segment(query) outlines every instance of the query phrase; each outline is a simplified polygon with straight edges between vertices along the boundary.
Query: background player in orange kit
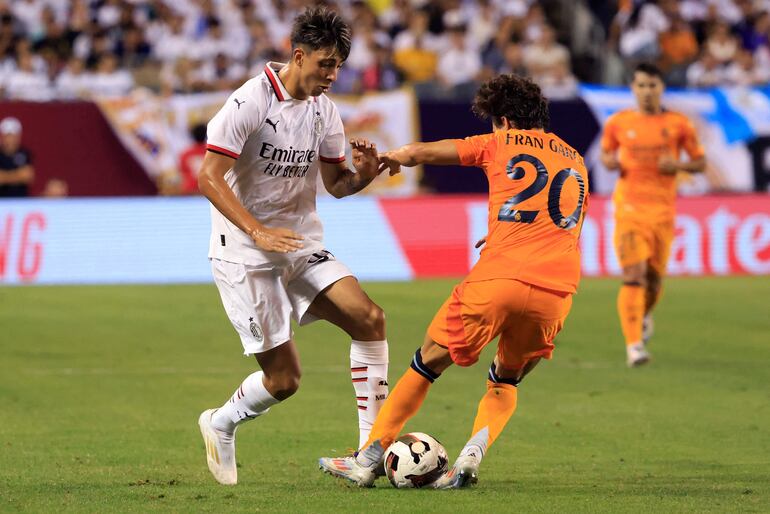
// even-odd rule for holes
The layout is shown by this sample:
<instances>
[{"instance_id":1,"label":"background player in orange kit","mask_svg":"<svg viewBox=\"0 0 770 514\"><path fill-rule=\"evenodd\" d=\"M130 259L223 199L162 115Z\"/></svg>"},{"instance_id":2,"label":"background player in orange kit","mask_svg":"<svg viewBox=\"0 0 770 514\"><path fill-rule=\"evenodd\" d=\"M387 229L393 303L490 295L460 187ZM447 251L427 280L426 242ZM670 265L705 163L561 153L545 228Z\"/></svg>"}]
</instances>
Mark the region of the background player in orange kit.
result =
<instances>
[{"instance_id":1,"label":"background player in orange kit","mask_svg":"<svg viewBox=\"0 0 770 514\"><path fill-rule=\"evenodd\" d=\"M422 346L380 411L368 440L356 457L320 459L321 469L362 486L371 486L385 449L394 441L408 419L418 411L433 381L453 363L466 367L476 363L483 348L499 335L498 351L488 373L487 392L480 401L472 434L453 467L433 485L439 488L458 488L475 482L480 461L516 409L518 382L543 358L550 358L554 340L568 315L580 275L579 235L585 212L589 179L582 157L556 135L544 132L549 120L547 102L536 84L516 75L502 75L482 85L474 101L475 113L492 120L494 132L464 139L412 144L380 155L381 162L396 174L402 166L422 164L458 164L483 168L489 180L489 222L485 248L469 275L456 286L431 323Z\"/></svg>"},{"instance_id":2,"label":"background player in orange kit","mask_svg":"<svg viewBox=\"0 0 770 514\"><path fill-rule=\"evenodd\" d=\"M646 342L652 334L652 310L661 294L661 279L665 273L674 232L676 189L676 175L678 171L694 173L703 171L706 162L703 149L698 142L694 127L684 115L662 108L661 101L664 85L661 73L654 65L644 63L636 66L631 86L637 102L637 108L618 112L607 120L602 137L602 162L610 170L620 169L620 176L613 196L616 222L614 241L617 255L622 267L623 281L618 298L618 311L627 351L627 364L632 367L646 363L651 358L646 348ZM689 155L689 161L680 161L682 149Z\"/></svg>"}]
</instances>

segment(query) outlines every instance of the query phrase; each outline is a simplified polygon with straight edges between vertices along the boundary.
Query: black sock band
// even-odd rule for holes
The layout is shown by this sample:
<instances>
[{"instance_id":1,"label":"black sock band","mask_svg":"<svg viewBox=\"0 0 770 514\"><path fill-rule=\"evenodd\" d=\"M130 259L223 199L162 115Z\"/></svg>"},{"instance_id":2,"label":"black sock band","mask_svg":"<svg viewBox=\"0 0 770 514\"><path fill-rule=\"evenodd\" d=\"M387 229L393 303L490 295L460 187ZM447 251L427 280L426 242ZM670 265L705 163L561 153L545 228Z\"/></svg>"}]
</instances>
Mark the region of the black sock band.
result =
<instances>
[{"instance_id":1,"label":"black sock band","mask_svg":"<svg viewBox=\"0 0 770 514\"><path fill-rule=\"evenodd\" d=\"M441 374L435 372L425 365L422 360L420 349L418 349L415 354L410 365L411 368L418 373L428 380L429 382L433 383L435 379L439 378Z\"/></svg>"},{"instance_id":2,"label":"black sock band","mask_svg":"<svg viewBox=\"0 0 770 514\"><path fill-rule=\"evenodd\" d=\"M512 386L517 387L520 382L520 379L512 378L503 378L499 377L496 373L496 368L494 362L490 365L489 374L489 380L495 383L507 384Z\"/></svg>"}]
</instances>

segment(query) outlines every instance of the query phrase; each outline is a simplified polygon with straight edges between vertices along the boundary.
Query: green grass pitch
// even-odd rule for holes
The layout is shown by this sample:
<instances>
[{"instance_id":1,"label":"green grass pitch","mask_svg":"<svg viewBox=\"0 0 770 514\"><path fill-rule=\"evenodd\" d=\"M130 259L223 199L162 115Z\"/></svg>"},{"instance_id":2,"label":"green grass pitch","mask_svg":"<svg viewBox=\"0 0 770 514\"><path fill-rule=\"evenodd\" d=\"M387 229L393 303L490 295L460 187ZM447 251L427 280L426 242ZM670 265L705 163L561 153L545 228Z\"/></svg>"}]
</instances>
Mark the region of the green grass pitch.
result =
<instances>
[{"instance_id":1,"label":"green grass pitch","mask_svg":"<svg viewBox=\"0 0 770 514\"><path fill-rule=\"evenodd\" d=\"M657 334L650 347L655 361L646 368L627 370L615 309L617 280L584 280L552 361L542 363L520 386L518 410L482 465L478 486L462 491L397 490L381 479L373 490L357 490L317 471L318 456L341 454L357 440L356 413L348 371L348 339L338 330L321 322L296 331L305 374L298 395L238 431L239 485L231 487L218 486L208 474L196 420L201 410L221 404L256 364L244 356L213 286L125 286L0 288L0 512L51 512L203 512L770 512L770 277L670 279L656 316ZM492 352L489 347L476 368L452 368L434 384L423 409L405 428L434 434L445 444L452 460L469 434ZM391 354L390 378L392 385L405 369L434 312L452 288L453 281L422 281L413 283L365 284L366 291L387 311Z\"/></svg>"}]
</instances>

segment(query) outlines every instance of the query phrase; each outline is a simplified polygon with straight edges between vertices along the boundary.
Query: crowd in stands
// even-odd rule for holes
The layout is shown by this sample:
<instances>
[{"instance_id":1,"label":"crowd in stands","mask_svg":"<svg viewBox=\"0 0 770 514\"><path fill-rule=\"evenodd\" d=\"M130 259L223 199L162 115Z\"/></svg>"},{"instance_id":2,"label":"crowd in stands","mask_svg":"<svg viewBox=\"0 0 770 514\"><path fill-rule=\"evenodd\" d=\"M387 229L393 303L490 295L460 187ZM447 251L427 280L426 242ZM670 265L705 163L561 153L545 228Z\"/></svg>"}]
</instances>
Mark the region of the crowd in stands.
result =
<instances>
[{"instance_id":1,"label":"crowd in stands","mask_svg":"<svg viewBox=\"0 0 770 514\"><path fill-rule=\"evenodd\" d=\"M770 80L770 0L659 0L655 2L623 2L609 29L609 44L616 48L621 58L628 64L643 60L656 61L665 72L668 85L693 87L766 85Z\"/></svg>"},{"instance_id":2,"label":"crowd in stands","mask_svg":"<svg viewBox=\"0 0 770 514\"><path fill-rule=\"evenodd\" d=\"M469 97L480 81L499 73L514 72L530 76L540 84L551 98L570 97L576 93L578 81L616 83L625 81L624 70L640 60L658 61L673 86L751 85L770 82L770 0L326 0L326 4L342 12L355 29L351 52L332 91L341 94L393 89L409 82L422 97ZM285 60L289 52L289 32L294 15L312 1L301 0L0 0L0 98L31 100L68 99L123 96L137 87L146 87L163 94L231 90L259 72L268 60ZM579 9L588 13L593 34L601 40L591 56L577 55L576 42L585 39L577 13Z\"/></svg>"}]
</instances>

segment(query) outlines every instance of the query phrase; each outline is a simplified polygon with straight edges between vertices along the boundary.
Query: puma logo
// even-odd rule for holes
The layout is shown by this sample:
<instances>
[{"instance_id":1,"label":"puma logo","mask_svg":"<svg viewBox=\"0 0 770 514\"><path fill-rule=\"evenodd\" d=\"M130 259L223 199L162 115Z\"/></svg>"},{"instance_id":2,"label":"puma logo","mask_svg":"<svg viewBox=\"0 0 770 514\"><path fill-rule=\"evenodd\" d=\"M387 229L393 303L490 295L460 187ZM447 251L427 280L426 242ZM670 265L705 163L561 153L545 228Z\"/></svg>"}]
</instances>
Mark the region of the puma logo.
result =
<instances>
[{"instance_id":1,"label":"puma logo","mask_svg":"<svg viewBox=\"0 0 770 514\"><path fill-rule=\"evenodd\" d=\"M239 110L241 105L245 103L245 101L240 101L236 98L233 99L237 105L238 110Z\"/></svg>"},{"instance_id":2,"label":"puma logo","mask_svg":"<svg viewBox=\"0 0 770 514\"><path fill-rule=\"evenodd\" d=\"M265 119L265 120L267 124L268 124L273 128L275 133L277 133L277 124L281 121L279 120L274 122L272 121L268 118Z\"/></svg>"}]
</instances>

